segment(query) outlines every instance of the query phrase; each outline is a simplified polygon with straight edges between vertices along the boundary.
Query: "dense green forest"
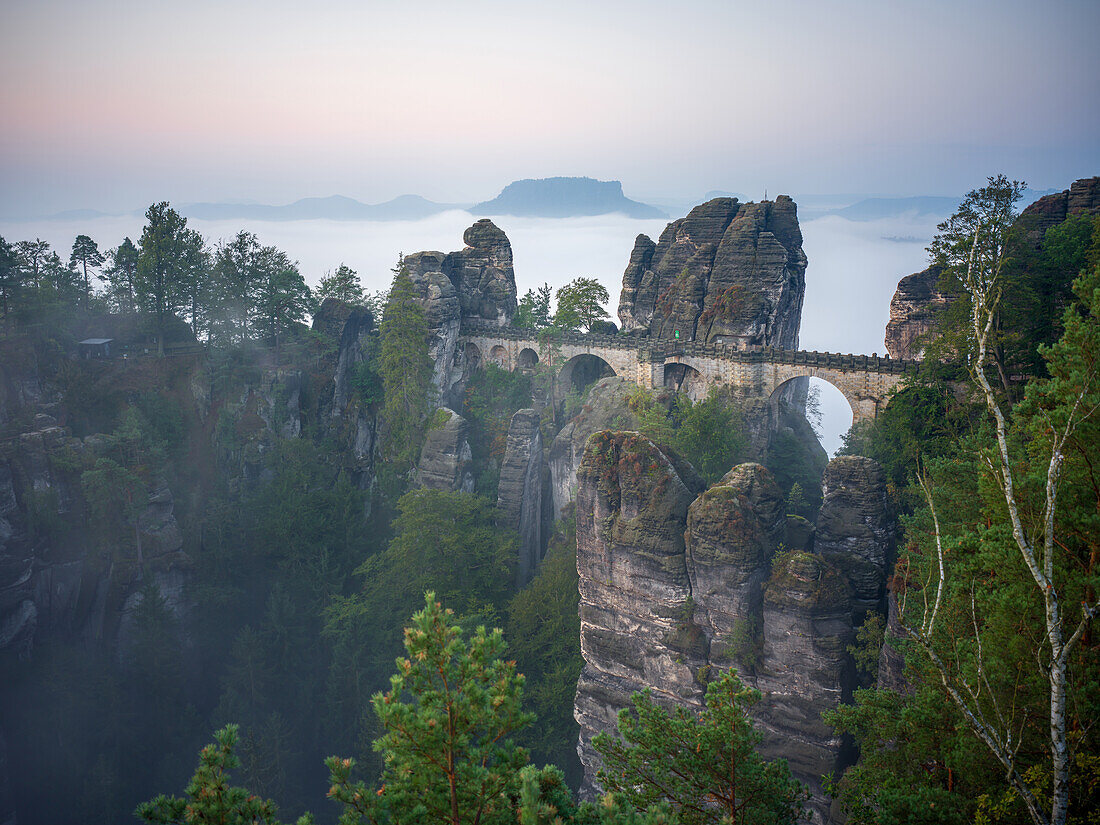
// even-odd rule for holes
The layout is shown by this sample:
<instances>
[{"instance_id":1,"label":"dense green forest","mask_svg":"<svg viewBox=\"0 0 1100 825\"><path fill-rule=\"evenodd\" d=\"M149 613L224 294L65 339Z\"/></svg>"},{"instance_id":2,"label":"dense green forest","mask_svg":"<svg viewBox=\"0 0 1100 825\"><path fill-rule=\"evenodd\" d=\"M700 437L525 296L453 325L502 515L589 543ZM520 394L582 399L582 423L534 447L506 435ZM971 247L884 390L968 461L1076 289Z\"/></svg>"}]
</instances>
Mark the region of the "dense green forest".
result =
<instances>
[{"instance_id":1,"label":"dense green forest","mask_svg":"<svg viewBox=\"0 0 1100 825\"><path fill-rule=\"evenodd\" d=\"M245 232L213 249L167 203L150 206L142 236L103 253L87 235L76 238L68 263L41 241L0 242L0 308L8 369L22 352L58 394L65 427L96 446L53 458L75 496L64 503L48 488L27 504L27 533L42 546L79 549L111 576L143 583L119 645L54 630L27 656L5 653L0 718L22 818L29 822L130 822L136 805L147 821L273 821L310 810L319 821L589 823L790 822L803 800L784 763L760 760L745 710L760 698L729 673L711 683L702 715L667 711L640 694L614 737L597 745L619 777L604 777L609 794L594 805L573 802L580 776L572 702L580 667L575 526L568 517L556 521L536 577L517 592L513 573L518 535L496 524L495 507L505 438L512 413L548 393L553 374L484 368L472 375L463 395L475 476L474 493L427 490L413 483L424 437L437 427L425 313L399 264L388 295L364 295L355 272L342 265L312 292L288 255ZM829 720L860 747L860 760L830 786L853 822L1100 822L1100 753L1093 724L1100 714L1100 664L1091 616L1096 610L1100 522L1100 218L1073 216L1035 240L1014 209L1021 186L999 178L970 196L931 246L948 302L927 342L926 358L875 422L849 432L844 450L882 463L905 534L891 583L891 614L866 621L853 656L866 665L865 686ZM681 453L711 483L743 458L747 438L736 398L716 392L696 403L676 394L636 392L628 404L643 434ZM371 479L348 460L348 424L326 408L338 336L306 318L326 306L363 305L371 317L366 359L352 373L349 406L378 433ZM538 329L549 347L560 329L600 330L607 296L582 277L560 292L552 314L548 286L524 296L514 323ZM170 487L188 566L183 598L158 587L155 549L143 545L145 503ZM820 499L820 473L794 442L778 442L768 458L792 513L812 518ZM300 437L269 438L288 422L239 400L269 375L284 408L289 370L300 372ZM76 359L75 341L100 337L128 341L127 359ZM883 641L905 660L900 684L874 683ZM584 401L582 387L545 426L555 432ZM195 410L195 374L208 378L207 413ZM4 438L17 440L30 422L6 420Z\"/></svg>"}]
</instances>

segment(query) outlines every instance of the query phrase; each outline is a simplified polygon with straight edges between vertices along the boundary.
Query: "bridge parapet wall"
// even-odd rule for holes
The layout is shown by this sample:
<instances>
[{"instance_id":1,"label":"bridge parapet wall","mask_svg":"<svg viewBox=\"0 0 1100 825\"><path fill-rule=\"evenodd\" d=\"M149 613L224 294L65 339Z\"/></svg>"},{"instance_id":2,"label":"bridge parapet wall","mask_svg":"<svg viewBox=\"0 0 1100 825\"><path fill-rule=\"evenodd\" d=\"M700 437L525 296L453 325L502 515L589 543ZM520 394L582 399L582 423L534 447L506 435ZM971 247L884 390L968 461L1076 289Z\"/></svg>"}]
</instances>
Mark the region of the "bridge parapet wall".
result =
<instances>
[{"instance_id":1,"label":"bridge parapet wall","mask_svg":"<svg viewBox=\"0 0 1100 825\"><path fill-rule=\"evenodd\" d=\"M741 388L746 394L769 397L785 382L797 377L817 377L837 387L848 400L856 421L875 417L888 400L890 393L899 386L905 373L919 362L880 356L766 348L739 349L731 345L685 341L651 340L643 336L587 334L576 332L557 333L551 340L560 366L579 355L588 354L601 357L618 375L648 388L664 386L665 366L683 364L698 371L708 386L732 385ZM479 348L483 359L495 361L505 369L515 369L520 363L520 353L529 347L542 359L545 347L533 330L466 321L460 331L460 339Z\"/></svg>"}]
</instances>

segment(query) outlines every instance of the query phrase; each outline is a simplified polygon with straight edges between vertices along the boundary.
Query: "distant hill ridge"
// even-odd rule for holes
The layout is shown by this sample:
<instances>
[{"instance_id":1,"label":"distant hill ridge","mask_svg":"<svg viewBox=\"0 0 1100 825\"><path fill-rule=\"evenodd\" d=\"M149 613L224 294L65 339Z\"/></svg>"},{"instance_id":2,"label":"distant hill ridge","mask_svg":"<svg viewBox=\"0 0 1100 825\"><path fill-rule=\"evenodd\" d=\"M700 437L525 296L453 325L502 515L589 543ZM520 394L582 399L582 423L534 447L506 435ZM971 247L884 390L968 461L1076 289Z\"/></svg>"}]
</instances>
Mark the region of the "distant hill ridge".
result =
<instances>
[{"instance_id":1,"label":"distant hill ridge","mask_svg":"<svg viewBox=\"0 0 1100 825\"><path fill-rule=\"evenodd\" d=\"M513 182L504 188L496 198L474 205L470 211L479 215L505 215L555 218L620 213L632 218L653 219L668 218L667 214L652 206L626 198L620 181L601 181L586 177L554 177L542 179L527 179Z\"/></svg>"},{"instance_id":2,"label":"distant hill ridge","mask_svg":"<svg viewBox=\"0 0 1100 825\"><path fill-rule=\"evenodd\" d=\"M300 199L290 204L278 206L258 204L202 203L188 204L181 207L180 212L187 217L202 220L243 219L285 221L318 219L337 220L416 220L447 211L465 208L465 205L435 203L417 195L406 194L383 203L371 205L344 196L314 197Z\"/></svg>"}]
</instances>

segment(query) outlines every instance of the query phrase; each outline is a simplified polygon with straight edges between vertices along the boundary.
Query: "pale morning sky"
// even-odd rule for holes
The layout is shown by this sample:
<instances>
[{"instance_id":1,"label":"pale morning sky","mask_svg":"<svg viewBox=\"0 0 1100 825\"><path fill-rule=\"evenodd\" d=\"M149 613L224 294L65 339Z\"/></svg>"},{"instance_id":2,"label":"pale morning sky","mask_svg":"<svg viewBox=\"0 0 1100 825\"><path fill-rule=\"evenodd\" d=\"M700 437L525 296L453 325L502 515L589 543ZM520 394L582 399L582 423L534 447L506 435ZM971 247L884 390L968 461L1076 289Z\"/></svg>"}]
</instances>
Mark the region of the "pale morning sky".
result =
<instances>
[{"instance_id":1,"label":"pale morning sky","mask_svg":"<svg viewBox=\"0 0 1100 825\"><path fill-rule=\"evenodd\" d=\"M478 2L372 2L368 0L131 2L4 0L0 5L0 215L27 216L74 208L130 211L152 202L245 199L273 202L338 193L375 203L411 191L439 201L469 202L492 196L511 179L568 174L622 180L630 197L692 197L713 189L737 190L756 200L764 193L958 194L1001 170L1038 188L1060 187L1100 171L1100 7L1098 0L923 0L919 2L796 0Z\"/></svg>"}]
</instances>

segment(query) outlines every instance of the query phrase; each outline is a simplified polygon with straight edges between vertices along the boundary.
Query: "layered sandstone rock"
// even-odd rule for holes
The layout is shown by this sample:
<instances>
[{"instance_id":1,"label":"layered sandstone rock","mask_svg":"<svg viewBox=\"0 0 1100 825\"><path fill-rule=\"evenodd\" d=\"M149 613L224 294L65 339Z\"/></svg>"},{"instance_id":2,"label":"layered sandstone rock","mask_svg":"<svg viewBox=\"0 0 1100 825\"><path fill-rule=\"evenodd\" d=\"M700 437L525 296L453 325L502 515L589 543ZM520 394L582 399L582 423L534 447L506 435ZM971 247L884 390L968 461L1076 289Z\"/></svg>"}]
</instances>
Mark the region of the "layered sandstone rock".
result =
<instances>
[{"instance_id":1,"label":"layered sandstone rock","mask_svg":"<svg viewBox=\"0 0 1100 825\"><path fill-rule=\"evenodd\" d=\"M556 517L567 504L574 499L577 491L577 470L583 456L586 440L595 432L606 429L630 430L636 428L638 423L628 404L629 395L636 390L635 385L623 378L611 377L598 380L589 390L583 409L556 435L549 452L549 461L551 480L552 511Z\"/></svg>"},{"instance_id":2,"label":"layered sandstone rock","mask_svg":"<svg viewBox=\"0 0 1100 825\"><path fill-rule=\"evenodd\" d=\"M831 497L824 532L830 559L812 550L813 526L785 515L784 498L769 471L757 464L742 464L704 492L693 472L674 455L636 433L596 432L588 441L578 475L577 524L584 668L578 686L575 715L582 730L578 750L585 769L584 792L592 794L599 761L589 742L598 731L614 730L617 711L628 706L630 693L649 686L660 701L698 707L710 677L731 667L765 695L753 712L765 756L787 758L796 777L811 789L816 822L827 822L830 808L820 784L821 775L841 772L850 756L821 715L848 697L856 679L848 652L859 610L852 593L883 586L864 575L889 554L888 536L879 528L884 511L877 504L857 505L863 494L877 503L882 479L866 459L842 460L829 472ZM778 553L793 538L797 547Z\"/></svg>"},{"instance_id":3,"label":"layered sandstone rock","mask_svg":"<svg viewBox=\"0 0 1100 825\"><path fill-rule=\"evenodd\" d=\"M949 303L949 298L938 291L935 286L941 272L934 266L901 279L892 301L885 339L887 353L893 358L916 359L923 357L923 341L934 329L936 315ZM1100 177L1076 180L1067 191L1041 197L1022 211L1014 227L1037 250L1049 229L1076 215L1100 215Z\"/></svg>"},{"instance_id":4,"label":"layered sandstone rock","mask_svg":"<svg viewBox=\"0 0 1100 825\"><path fill-rule=\"evenodd\" d=\"M498 485L497 524L519 531L520 539L519 555L516 574L517 587L522 587L532 578L542 555L543 477L543 448L540 428L541 416L534 408L516 411L510 422Z\"/></svg>"},{"instance_id":5,"label":"layered sandstone rock","mask_svg":"<svg viewBox=\"0 0 1100 825\"><path fill-rule=\"evenodd\" d=\"M418 483L425 488L450 492L473 492L472 454L468 441L469 426L467 420L450 409L441 408L434 414L443 420L427 432L421 452L417 473Z\"/></svg>"},{"instance_id":6,"label":"layered sandstone rock","mask_svg":"<svg viewBox=\"0 0 1100 825\"><path fill-rule=\"evenodd\" d=\"M754 684L766 697L753 711L757 727L764 734L759 750L766 758L786 758L794 775L809 788L816 821L828 821L829 804L820 783L821 776L831 773L839 777L845 764L842 740L822 718L823 712L837 707L850 693L854 680L847 647L854 642L852 607L847 583L841 572L819 555L794 551L777 558L765 589L762 617L763 653Z\"/></svg>"},{"instance_id":7,"label":"layered sandstone rock","mask_svg":"<svg viewBox=\"0 0 1100 825\"><path fill-rule=\"evenodd\" d=\"M645 235L638 236L623 279L618 312L624 331L643 331L656 338L721 342L744 346L760 345L796 349L805 282L806 261L794 202L785 195L773 201L742 204L734 198L718 198L694 208L686 217L668 224L656 245Z\"/></svg>"},{"instance_id":8,"label":"layered sandstone rock","mask_svg":"<svg viewBox=\"0 0 1100 825\"><path fill-rule=\"evenodd\" d=\"M889 507L884 473L880 465L872 459L860 456L840 456L828 463L823 478L823 502L818 515L814 544L815 551L840 569L845 575L853 591L853 602L858 611L882 610L887 572L893 564L895 534L894 519Z\"/></svg>"},{"instance_id":9,"label":"layered sandstone rock","mask_svg":"<svg viewBox=\"0 0 1100 825\"><path fill-rule=\"evenodd\" d=\"M443 404L461 405L461 389L467 366L464 352L456 344L463 318L505 326L510 322L517 308L516 289L510 243L504 232L486 218L475 223L464 232L465 249L450 253L427 251L406 256L402 262L419 293L426 312L430 330L429 354L433 361L433 381Z\"/></svg>"},{"instance_id":10,"label":"layered sandstone rock","mask_svg":"<svg viewBox=\"0 0 1100 825\"><path fill-rule=\"evenodd\" d=\"M936 288L942 269L936 264L924 270L902 278L890 303L890 317L886 329L885 342L886 350L891 358L904 359L919 359L923 357L925 336L932 330L936 316L948 303L948 298Z\"/></svg>"},{"instance_id":11,"label":"layered sandstone rock","mask_svg":"<svg viewBox=\"0 0 1100 825\"><path fill-rule=\"evenodd\" d=\"M1021 213L1020 222L1030 242L1038 246L1049 229L1074 215L1100 215L1100 176L1075 181L1068 190L1058 193L1044 196L1028 206Z\"/></svg>"},{"instance_id":12,"label":"layered sandstone rock","mask_svg":"<svg viewBox=\"0 0 1100 825\"><path fill-rule=\"evenodd\" d=\"M586 661L578 684L575 713L581 729L578 751L585 773L585 789L591 794L599 758L590 743L597 732L614 728L617 711L627 706L632 693L648 687L660 698L681 703L699 703L705 686L701 680L706 662L706 637L694 622L685 552L684 526L689 507L703 486L688 464L638 434L601 432L590 438L578 473L577 526L582 658Z\"/></svg>"}]
</instances>

